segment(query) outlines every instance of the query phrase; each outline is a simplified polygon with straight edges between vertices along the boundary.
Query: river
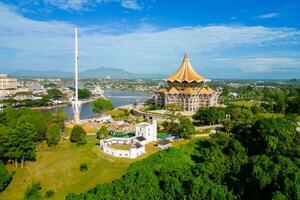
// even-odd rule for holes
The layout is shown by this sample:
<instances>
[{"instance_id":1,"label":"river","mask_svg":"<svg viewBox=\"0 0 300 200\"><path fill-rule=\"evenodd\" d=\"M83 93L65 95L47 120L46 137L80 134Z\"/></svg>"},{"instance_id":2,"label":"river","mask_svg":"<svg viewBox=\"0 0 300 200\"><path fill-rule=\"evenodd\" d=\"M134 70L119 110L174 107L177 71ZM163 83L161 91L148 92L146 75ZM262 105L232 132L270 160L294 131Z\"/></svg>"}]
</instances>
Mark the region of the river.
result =
<instances>
[{"instance_id":1,"label":"river","mask_svg":"<svg viewBox=\"0 0 300 200\"><path fill-rule=\"evenodd\" d=\"M111 90L104 90L104 92L105 96L109 98L112 102L114 106L114 107L118 107L124 105L132 104L136 102L137 103L142 103L144 102L151 97L151 94L142 92L129 91ZM96 115L97 114L92 111L92 104L90 103L86 103L82 105L80 116L80 119L87 119L95 117ZM72 106L67 106L62 108L64 112L68 113L68 118L71 119L73 118L73 113ZM53 108L52 111L55 112L57 108Z\"/></svg>"}]
</instances>

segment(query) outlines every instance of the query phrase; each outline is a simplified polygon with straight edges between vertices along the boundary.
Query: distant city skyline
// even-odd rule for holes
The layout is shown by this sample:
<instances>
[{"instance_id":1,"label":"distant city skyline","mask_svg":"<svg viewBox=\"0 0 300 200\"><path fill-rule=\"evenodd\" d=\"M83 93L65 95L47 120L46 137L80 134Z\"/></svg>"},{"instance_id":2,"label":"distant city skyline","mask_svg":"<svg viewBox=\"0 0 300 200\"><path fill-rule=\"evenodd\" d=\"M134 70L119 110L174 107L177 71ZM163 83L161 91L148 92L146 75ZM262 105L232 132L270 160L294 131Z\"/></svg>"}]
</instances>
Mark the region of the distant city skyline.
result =
<instances>
[{"instance_id":1,"label":"distant city skyline","mask_svg":"<svg viewBox=\"0 0 300 200\"><path fill-rule=\"evenodd\" d=\"M196 71L208 78L284 79L295 78L300 78L300 2L296 0L279 1L239 0L201 0L197 1L129 0L34 0L22 1L0 0L0 72L12 72L18 69L23 70L36 70L43 71L54 70L71 72L74 68L74 25L79 26L79 65L80 71L102 67L115 68L120 68L130 72L139 73L171 74L177 69L182 60L183 55L187 50L192 65Z\"/></svg>"}]
</instances>

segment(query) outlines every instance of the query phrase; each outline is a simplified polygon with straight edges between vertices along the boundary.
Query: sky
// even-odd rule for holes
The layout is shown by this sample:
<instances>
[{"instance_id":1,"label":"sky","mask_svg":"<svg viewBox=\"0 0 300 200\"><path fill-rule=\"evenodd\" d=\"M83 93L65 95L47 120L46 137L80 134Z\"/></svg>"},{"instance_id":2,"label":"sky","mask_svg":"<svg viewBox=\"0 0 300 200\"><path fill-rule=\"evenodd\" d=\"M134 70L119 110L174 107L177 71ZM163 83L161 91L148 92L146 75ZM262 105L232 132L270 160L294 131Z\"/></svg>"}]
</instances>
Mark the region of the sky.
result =
<instances>
[{"instance_id":1,"label":"sky","mask_svg":"<svg viewBox=\"0 0 300 200\"><path fill-rule=\"evenodd\" d=\"M45 71L49 70L74 71L74 27L78 26L79 42L79 65L80 71L102 67L108 67L121 68L130 72L143 73L158 73L168 75L176 71L182 60L184 53L188 53L192 65L197 72L209 78L228 79L281 79L300 78L300 0L294 0L129 0L5 0L0 0L0 72L10 73L16 70L34 70Z\"/></svg>"}]
</instances>

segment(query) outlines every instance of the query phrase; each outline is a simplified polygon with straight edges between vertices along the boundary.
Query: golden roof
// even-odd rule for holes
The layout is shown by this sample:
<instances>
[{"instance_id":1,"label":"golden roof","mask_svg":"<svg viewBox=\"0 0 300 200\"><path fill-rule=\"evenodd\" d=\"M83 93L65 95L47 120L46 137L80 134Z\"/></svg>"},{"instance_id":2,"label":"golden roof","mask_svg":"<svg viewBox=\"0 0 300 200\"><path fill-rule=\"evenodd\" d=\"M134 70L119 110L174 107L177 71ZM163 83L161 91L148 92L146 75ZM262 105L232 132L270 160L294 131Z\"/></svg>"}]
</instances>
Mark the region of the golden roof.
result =
<instances>
[{"instance_id":1,"label":"golden roof","mask_svg":"<svg viewBox=\"0 0 300 200\"><path fill-rule=\"evenodd\" d=\"M174 87L172 87L169 91L168 93L173 94L179 93L178 92L178 90Z\"/></svg>"},{"instance_id":2,"label":"golden roof","mask_svg":"<svg viewBox=\"0 0 300 200\"><path fill-rule=\"evenodd\" d=\"M209 87L208 87L206 88L208 92L213 93L215 91Z\"/></svg>"},{"instance_id":3,"label":"golden roof","mask_svg":"<svg viewBox=\"0 0 300 200\"><path fill-rule=\"evenodd\" d=\"M183 81L190 82L202 82L206 80L206 78L200 75L193 69L191 65L188 57L187 54L185 54L182 62L178 70L173 74L167 78L163 79L166 81L175 82L175 81L180 82L185 82Z\"/></svg>"},{"instance_id":4,"label":"golden roof","mask_svg":"<svg viewBox=\"0 0 300 200\"><path fill-rule=\"evenodd\" d=\"M163 88L159 88L158 92L166 93L167 91L167 89L162 87Z\"/></svg>"},{"instance_id":5,"label":"golden roof","mask_svg":"<svg viewBox=\"0 0 300 200\"><path fill-rule=\"evenodd\" d=\"M199 93L204 94L209 94L208 90L207 89L203 87L203 89L202 87L199 91Z\"/></svg>"},{"instance_id":6,"label":"golden roof","mask_svg":"<svg viewBox=\"0 0 300 200\"><path fill-rule=\"evenodd\" d=\"M199 93L204 94L211 94L215 91L209 87L202 87L199 91Z\"/></svg>"},{"instance_id":7,"label":"golden roof","mask_svg":"<svg viewBox=\"0 0 300 200\"><path fill-rule=\"evenodd\" d=\"M183 92L186 94L194 94L195 93L193 89L190 87L186 88L185 88Z\"/></svg>"}]
</instances>

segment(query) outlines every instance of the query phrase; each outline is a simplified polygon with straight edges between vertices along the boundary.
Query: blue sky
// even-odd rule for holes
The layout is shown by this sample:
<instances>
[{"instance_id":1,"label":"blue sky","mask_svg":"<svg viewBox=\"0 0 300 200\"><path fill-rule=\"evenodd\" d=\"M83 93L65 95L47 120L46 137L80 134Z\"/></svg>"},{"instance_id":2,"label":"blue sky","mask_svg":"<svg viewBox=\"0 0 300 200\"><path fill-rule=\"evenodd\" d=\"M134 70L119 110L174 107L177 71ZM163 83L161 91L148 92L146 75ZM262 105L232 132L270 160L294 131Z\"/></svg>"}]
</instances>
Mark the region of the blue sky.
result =
<instances>
[{"instance_id":1,"label":"blue sky","mask_svg":"<svg viewBox=\"0 0 300 200\"><path fill-rule=\"evenodd\" d=\"M74 63L73 56L74 52L73 25L79 25L79 65L81 70L91 69L103 66L121 68L131 72L146 73L158 73L169 74L175 71L181 62L184 52L188 52L193 67L200 73L209 78L266 78L270 79L283 78L300 78L300 1L296 0L206 0L148 0L144 1L140 0L30 0L24 1L0 0L0 71L11 72L17 69L72 71Z\"/></svg>"}]
</instances>

